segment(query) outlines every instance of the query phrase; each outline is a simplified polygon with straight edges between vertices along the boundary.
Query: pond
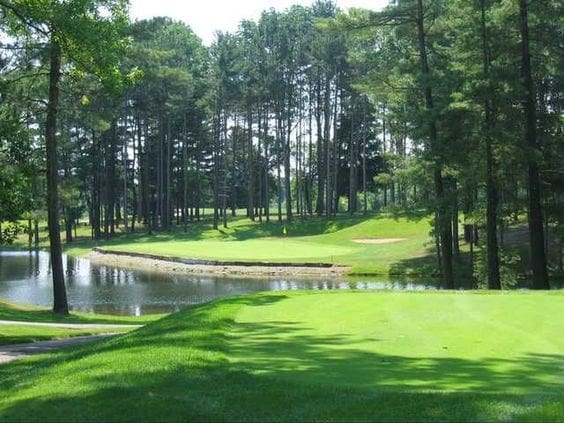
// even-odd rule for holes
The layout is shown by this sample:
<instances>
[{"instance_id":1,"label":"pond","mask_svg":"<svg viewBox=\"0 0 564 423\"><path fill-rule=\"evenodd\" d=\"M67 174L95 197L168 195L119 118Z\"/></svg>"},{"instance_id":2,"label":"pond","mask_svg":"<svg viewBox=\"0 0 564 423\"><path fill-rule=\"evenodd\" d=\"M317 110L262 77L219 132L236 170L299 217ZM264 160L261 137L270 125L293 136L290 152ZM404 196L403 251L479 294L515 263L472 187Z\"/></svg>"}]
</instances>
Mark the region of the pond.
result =
<instances>
[{"instance_id":1,"label":"pond","mask_svg":"<svg viewBox=\"0 0 564 423\"><path fill-rule=\"evenodd\" d=\"M257 278L240 278L173 273L159 273L143 270L135 270L92 264L88 259L63 256L69 304L72 310L107 314L134 315L175 311L186 306L206 302L217 298L262 291L360 289L391 289L414 290L436 289L436 281L416 282L408 280L401 280L390 281L385 278L356 281L331 278L301 279L297 277ZM48 306L52 305L52 285L48 253L41 251L28 252L24 251L0 251L0 298L14 302L37 305Z\"/></svg>"}]
</instances>

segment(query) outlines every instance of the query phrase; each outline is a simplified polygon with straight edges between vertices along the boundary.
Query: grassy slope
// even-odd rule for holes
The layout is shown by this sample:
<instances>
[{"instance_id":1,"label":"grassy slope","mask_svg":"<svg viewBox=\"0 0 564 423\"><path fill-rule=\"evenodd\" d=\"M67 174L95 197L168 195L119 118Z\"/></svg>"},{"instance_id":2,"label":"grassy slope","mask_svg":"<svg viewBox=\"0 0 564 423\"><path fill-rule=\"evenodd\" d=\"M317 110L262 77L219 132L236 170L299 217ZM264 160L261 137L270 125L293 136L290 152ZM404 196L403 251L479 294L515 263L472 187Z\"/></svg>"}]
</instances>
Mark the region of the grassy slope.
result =
<instances>
[{"instance_id":1,"label":"grassy slope","mask_svg":"<svg viewBox=\"0 0 564 423\"><path fill-rule=\"evenodd\" d=\"M137 317L129 316L111 316L81 313L74 313L66 317L54 315L51 311L45 308L12 303L0 300L0 320L31 322L56 323L117 324L147 324L164 316L162 315L149 315ZM113 333L121 333L131 330L122 328L102 329L87 328L83 329L53 328L49 327L0 325L0 345L25 343L78 336Z\"/></svg>"},{"instance_id":2,"label":"grassy slope","mask_svg":"<svg viewBox=\"0 0 564 423\"><path fill-rule=\"evenodd\" d=\"M29 343L54 339L61 339L79 336L120 333L124 333L130 330L125 328L99 329L77 329L59 328L28 326L13 326L0 324L0 345L18 344Z\"/></svg>"},{"instance_id":3,"label":"grassy slope","mask_svg":"<svg viewBox=\"0 0 564 423\"><path fill-rule=\"evenodd\" d=\"M563 295L559 293L356 293L352 292L263 294L222 300L183 311L120 338L11 364L0 368L0 420L117 420L137 421L170 420L343 420L447 420L462 421L515 419L556 421L564 419L564 338Z\"/></svg>"},{"instance_id":4,"label":"grassy slope","mask_svg":"<svg viewBox=\"0 0 564 423\"><path fill-rule=\"evenodd\" d=\"M230 221L228 229L213 230L209 223L192 224L185 234L180 227L175 232L150 235L140 233L116 238L106 242L80 241L66 247L66 251L72 254L86 254L96 245L115 250L181 257L226 260L277 262L324 262L352 266L352 274L429 273L418 258L430 253L426 245L429 239L429 222L427 218L410 219L379 215L366 217L339 217L327 220L318 218L281 224L275 222L267 223L251 222L244 218ZM354 238L407 238L399 243L380 245L370 245L353 242ZM288 234L283 234L284 226ZM434 263L432 258L426 263Z\"/></svg>"},{"instance_id":5,"label":"grassy slope","mask_svg":"<svg viewBox=\"0 0 564 423\"><path fill-rule=\"evenodd\" d=\"M164 316L162 315L124 316L117 316L82 313L73 313L69 316L59 316L54 314L47 308L28 305L18 304L6 301L0 299L0 320L53 323L84 323L113 324L146 324L154 321Z\"/></svg>"}]
</instances>

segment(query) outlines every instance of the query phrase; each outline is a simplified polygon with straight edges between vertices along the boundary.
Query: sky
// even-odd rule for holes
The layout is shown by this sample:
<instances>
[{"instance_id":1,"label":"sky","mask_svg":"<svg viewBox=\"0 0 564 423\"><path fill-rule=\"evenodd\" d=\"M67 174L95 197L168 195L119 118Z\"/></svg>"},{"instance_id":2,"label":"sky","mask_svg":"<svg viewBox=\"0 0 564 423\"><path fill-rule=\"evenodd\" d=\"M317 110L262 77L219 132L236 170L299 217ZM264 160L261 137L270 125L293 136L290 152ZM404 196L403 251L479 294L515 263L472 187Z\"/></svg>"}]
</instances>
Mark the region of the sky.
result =
<instances>
[{"instance_id":1,"label":"sky","mask_svg":"<svg viewBox=\"0 0 564 423\"><path fill-rule=\"evenodd\" d=\"M232 32L236 31L240 21L244 19L257 20L263 10L274 8L281 11L295 4L309 6L314 0L177 0L130 0L130 13L133 20L150 18L156 16L167 16L187 23L206 45L210 45L214 38L214 32L218 30ZM388 0L337 0L338 7L344 10L354 7L378 10L388 4Z\"/></svg>"}]
</instances>

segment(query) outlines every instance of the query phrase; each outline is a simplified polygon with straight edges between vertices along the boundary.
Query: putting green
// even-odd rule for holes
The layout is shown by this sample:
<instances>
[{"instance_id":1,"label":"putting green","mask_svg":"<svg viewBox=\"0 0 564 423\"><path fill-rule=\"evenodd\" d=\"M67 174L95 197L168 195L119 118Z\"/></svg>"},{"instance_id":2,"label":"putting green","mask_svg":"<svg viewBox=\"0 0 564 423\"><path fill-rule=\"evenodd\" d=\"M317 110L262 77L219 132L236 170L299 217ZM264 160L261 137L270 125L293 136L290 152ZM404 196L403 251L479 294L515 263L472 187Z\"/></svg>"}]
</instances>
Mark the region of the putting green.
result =
<instances>
[{"instance_id":1,"label":"putting green","mask_svg":"<svg viewBox=\"0 0 564 423\"><path fill-rule=\"evenodd\" d=\"M255 240L235 241L215 240L181 241L152 242L139 245L133 244L119 246L119 251L167 255L188 258L202 258L226 260L257 261L267 261L278 262L286 260L297 261L320 258L330 262L332 257L351 254L355 251L354 247L315 243L306 241L287 239L257 239Z\"/></svg>"}]
</instances>

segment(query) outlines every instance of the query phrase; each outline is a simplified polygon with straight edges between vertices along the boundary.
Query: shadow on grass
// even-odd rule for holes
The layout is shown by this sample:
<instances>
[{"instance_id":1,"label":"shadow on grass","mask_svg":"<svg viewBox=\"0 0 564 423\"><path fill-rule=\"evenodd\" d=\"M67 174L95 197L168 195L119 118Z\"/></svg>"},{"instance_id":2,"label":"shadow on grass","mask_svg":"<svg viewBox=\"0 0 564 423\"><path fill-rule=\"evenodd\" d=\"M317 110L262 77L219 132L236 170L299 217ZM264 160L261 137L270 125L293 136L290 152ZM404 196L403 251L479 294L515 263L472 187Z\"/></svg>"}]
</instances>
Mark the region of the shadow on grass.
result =
<instances>
[{"instance_id":1,"label":"shadow on grass","mask_svg":"<svg viewBox=\"0 0 564 423\"><path fill-rule=\"evenodd\" d=\"M424 209L414 209L394 208L390 208L385 214L394 219L394 220L398 220L402 218L412 221L416 221L416 222L429 217L429 211Z\"/></svg>"},{"instance_id":2,"label":"shadow on grass","mask_svg":"<svg viewBox=\"0 0 564 423\"><path fill-rule=\"evenodd\" d=\"M562 376L563 355L528 354L517 359L499 358L477 361L446 357L418 357L381 354L365 350L345 333L328 336L316 334L299 322L273 321L258 323L236 323L234 316L241 305L261 307L287 299L285 295L264 295L229 299L183 311L123 337L37 359L0 367L0 419L7 421L117 421L158 421L187 420L226 421L344 421L405 420L463 421L514 419L525 420L560 420L564 415L564 380ZM361 341L377 343L383 341L375 338Z\"/></svg>"},{"instance_id":3,"label":"shadow on grass","mask_svg":"<svg viewBox=\"0 0 564 423\"><path fill-rule=\"evenodd\" d=\"M310 217L304 220L296 219L290 222L286 221L252 222L244 217L235 218L228 229L219 228L211 237L209 232L213 230L211 223L201 222L188 225L185 232L183 227L176 227L167 232L161 232L155 231L151 236L146 232L141 232L125 235L119 235L109 240L103 240L95 241L84 239L68 244L67 247L82 247L87 248L95 246L116 246L138 242L146 243L172 241L194 241L208 239L218 239L238 241L271 237L282 237L287 238L318 235L336 232L374 218L374 215L358 215L354 216L340 215L332 218L318 217Z\"/></svg>"},{"instance_id":4,"label":"shadow on grass","mask_svg":"<svg viewBox=\"0 0 564 423\"><path fill-rule=\"evenodd\" d=\"M257 225L235 228L232 236L239 240L243 240L264 237L295 237L319 235L336 232L359 224L374 217L375 216L338 216L330 218L312 217L302 220L296 219L290 222L285 221L281 223L277 222L264 222ZM283 228L286 228L286 235L283 234Z\"/></svg>"}]
</instances>

